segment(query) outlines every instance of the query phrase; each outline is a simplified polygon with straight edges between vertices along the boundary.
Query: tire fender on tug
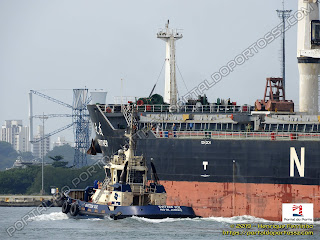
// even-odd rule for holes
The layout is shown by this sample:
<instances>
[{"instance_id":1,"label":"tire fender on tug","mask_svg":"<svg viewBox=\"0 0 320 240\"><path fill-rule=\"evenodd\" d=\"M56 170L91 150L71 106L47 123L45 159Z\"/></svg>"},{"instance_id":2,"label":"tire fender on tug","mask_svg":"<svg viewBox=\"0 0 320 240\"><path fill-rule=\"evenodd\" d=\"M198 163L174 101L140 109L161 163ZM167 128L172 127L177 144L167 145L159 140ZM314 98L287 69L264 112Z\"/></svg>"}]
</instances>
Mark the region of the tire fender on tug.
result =
<instances>
[{"instance_id":1,"label":"tire fender on tug","mask_svg":"<svg viewBox=\"0 0 320 240\"><path fill-rule=\"evenodd\" d=\"M110 217L111 218L114 220L118 220L119 218L122 214L122 212L119 212L115 214L111 214Z\"/></svg>"},{"instance_id":2,"label":"tire fender on tug","mask_svg":"<svg viewBox=\"0 0 320 240\"><path fill-rule=\"evenodd\" d=\"M78 215L79 211L79 207L77 203L75 202L71 204L70 211L71 216L75 216Z\"/></svg>"},{"instance_id":3,"label":"tire fender on tug","mask_svg":"<svg viewBox=\"0 0 320 240\"><path fill-rule=\"evenodd\" d=\"M65 201L62 206L62 212L66 214L70 211L71 206L70 205L67 201Z\"/></svg>"}]
</instances>

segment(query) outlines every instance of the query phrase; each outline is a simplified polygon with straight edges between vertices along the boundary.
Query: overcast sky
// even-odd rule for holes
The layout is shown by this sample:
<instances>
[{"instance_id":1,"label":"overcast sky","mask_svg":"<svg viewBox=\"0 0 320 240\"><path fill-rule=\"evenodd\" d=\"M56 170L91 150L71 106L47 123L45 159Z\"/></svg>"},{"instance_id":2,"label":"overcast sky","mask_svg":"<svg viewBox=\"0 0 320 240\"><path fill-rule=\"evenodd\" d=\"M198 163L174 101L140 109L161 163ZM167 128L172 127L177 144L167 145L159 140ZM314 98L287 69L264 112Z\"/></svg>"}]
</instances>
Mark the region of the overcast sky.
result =
<instances>
[{"instance_id":1,"label":"overcast sky","mask_svg":"<svg viewBox=\"0 0 320 240\"><path fill-rule=\"evenodd\" d=\"M140 0L115 1L97 0L66 0L62 1L36 0L0 0L0 124L9 119L22 119L24 124L28 126L28 92L32 89L72 104L72 88L105 89L108 93L107 102L113 103L113 97L121 95L121 79L123 79L123 96L148 96L159 75L165 56L165 43L155 36L170 18L170 27L182 29L183 38L176 43L176 61L189 90L205 79L209 79L211 75L279 24L276 9L282 9L282 0L233 0L229 1L213 0L190 1L184 0L164 0L160 1ZM253 105L255 100L263 97L266 77L280 77L280 37L229 75L206 93L211 103L218 98L230 98L240 104L248 104ZM298 105L298 72L296 54L297 25L287 31L287 99L292 99ZM34 95L34 114L71 113L70 109L58 106ZM52 131L69 123L72 119L48 119L46 123L46 131ZM187 92L181 77L177 74L179 94L183 95ZM163 96L164 88L164 72L155 91ZM298 0L286 1L286 9L297 10ZM72 141L72 128L53 137L53 141L59 136L66 136ZM40 121L35 119L35 132Z\"/></svg>"}]
</instances>

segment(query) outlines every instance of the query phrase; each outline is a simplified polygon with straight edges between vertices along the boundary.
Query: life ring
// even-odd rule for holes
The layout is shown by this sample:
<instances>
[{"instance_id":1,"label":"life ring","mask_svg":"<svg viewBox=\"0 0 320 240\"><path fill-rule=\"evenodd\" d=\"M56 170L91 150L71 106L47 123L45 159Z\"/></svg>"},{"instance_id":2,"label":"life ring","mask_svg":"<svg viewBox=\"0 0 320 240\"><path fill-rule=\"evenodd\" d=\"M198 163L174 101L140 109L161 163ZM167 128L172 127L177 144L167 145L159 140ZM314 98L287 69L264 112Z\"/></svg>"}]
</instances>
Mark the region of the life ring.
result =
<instances>
[{"instance_id":1,"label":"life ring","mask_svg":"<svg viewBox=\"0 0 320 240\"><path fill-rule=\"evenodd\" d=\"M106 112L109 113L113 112L112 111L110 107L108 107L107 109L106 107Z\"/></svg>"},{"instance_id":2,"label":"life ring","mask_svg":"<svg viewBox=\"0 0 320 240\"><path fill-rule=\"evenodd\" d=\"M70 210L70 214L71 216L75 216L78 215L79 211L79 207L77 203L75 202L71 204Z\"/></svg>"},{"instance_id":3,"label":"life ring","mask_svg":"<svg viewBox=\"0 0 320 240\"><path fill-rule=\"evenodd\" d=\"M65 201L62 206L62 212L66 214L70 211L70 207L71 207L69 203L66 201Z\"/></svg>"},{"instance_id":4,"label":"life ring","mask_svg":"<svg viewBox=\"0 0 320 240\"><path fill-rule=\"evenodd\" d=\"M137 103L138 106L142 106L144 104L143 100L138 100Z\"/></svg>"}]
</instances>

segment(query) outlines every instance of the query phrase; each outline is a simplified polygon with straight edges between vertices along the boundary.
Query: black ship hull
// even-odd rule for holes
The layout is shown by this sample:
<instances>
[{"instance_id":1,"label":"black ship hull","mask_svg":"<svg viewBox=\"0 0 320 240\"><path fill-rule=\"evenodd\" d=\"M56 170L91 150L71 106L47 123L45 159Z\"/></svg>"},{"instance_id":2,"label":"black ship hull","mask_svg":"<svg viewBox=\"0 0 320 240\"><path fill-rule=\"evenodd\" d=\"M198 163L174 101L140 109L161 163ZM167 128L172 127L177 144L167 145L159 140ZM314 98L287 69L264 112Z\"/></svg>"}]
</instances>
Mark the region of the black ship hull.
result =
<instances>
[{"instance_id":1,"label":"black ship hull","mask_svg":"<svg viewBox=\"0 0 320 240\"><path fill-rule=\"evenodd\" d=\"M312 202L319 205L319 199L315 197L309 198L312 194L299 196L299 192L303 191L308 186L312 192L319 191L320 177L320 141L300 140L293 138L288 140L266 139L210 139L206 138L200 139L176 139L173 132L168 138L158 138L150 131L146 133L138 133L136 151L138 155L144 154L148 161L153 161L157 169L158 176L168 191L169 204L177 203L194 207L196 214L203 216L231 216L235 214L247 214L275 220L281 220L281 213L267 215L259 210L255 198L259 199L258 191L267 196L269 205L281 209L281 203L292 202ZM93 122L97 127L97 141L106 141L105 145L99 144L104 155L108 156L126 144L125 129L112 129L103 115L94 109L94 105L88 107ZM258 209L254 211L248 211L248 207L243 207L243 210L236 211L230 202L221 204L217 207L211 204L220 198L229 196L234 197L238 194L243 195L244 205L251 205L251 209ZM207 194L198 193L197 184L208 187ZM184 189L178 184L181 184L195 194L174 191L176 189ZM320 217L320 208L316 206L315 216ZM241 193L234 192L237 187L246 189ZM284 191L283 187L291 189L292 191ZM197 197L204 194L203 201ZM225 189L219 192L219 188Z\"/></svg>"}]
</instances>

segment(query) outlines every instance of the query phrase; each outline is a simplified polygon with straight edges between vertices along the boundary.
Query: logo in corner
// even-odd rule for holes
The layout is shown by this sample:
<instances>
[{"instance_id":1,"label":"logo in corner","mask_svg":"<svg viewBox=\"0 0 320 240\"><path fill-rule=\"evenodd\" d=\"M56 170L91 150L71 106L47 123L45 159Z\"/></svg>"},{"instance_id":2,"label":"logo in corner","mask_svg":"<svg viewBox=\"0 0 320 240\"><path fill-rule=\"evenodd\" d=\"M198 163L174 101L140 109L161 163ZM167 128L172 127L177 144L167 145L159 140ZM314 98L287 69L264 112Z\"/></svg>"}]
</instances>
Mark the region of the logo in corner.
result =
<instances>
[{"instance_id":1,"label":"logo in corner","mask_svg":"<svg viewBox=\"0 0 320 240\"><path fill-rule=\"evenodd\" d=\"M293 217L303 217L303 209L302 205L293 205L292 209L293 211Z\"/></svg>"},{"instance_id":2,"label":"logo in corner","mask_svg":"<svg viewBox=\"0 0 320 240\"><path fill-rule=\"evenodd\" d=\"M282 206L282 221L285 222L291 222L302 223L313 222L314 220L314 212L313 203L283 203Z\"/></svg>"}]
</instances>

